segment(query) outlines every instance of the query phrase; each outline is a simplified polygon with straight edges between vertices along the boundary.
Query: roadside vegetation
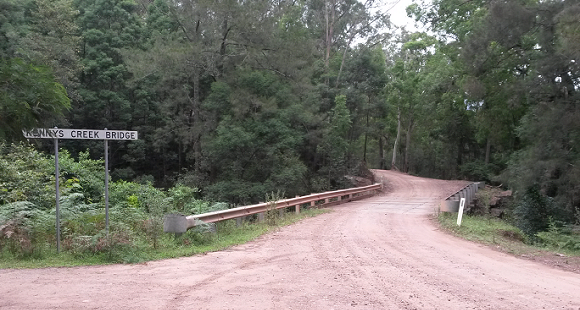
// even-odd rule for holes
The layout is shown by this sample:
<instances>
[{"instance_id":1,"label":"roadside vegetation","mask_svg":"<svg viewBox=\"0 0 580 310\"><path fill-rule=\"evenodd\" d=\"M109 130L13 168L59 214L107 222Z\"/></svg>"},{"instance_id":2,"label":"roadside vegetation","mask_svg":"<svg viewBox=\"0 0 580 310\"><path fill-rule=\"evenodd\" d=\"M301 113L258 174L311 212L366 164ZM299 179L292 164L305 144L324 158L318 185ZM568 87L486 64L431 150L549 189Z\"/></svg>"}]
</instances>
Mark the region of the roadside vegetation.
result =
<instances>
[{"instance_id":1,"label":"roadside vegetation","mask_svg":"<svg viewBox=\"0 0 580 310\"><path fill-rule=\"evenodd\" d=\"M34 244L35 251L26 253L20 251L16 248L4 249L0 254L0 268L28 268L65 267L122 263L132 264L155 260L189 256L223 250L235 245L242 244L253 240L264 234L274 231L283 226L290 225L306 218L329 212L328 209L304 209L298 214L291 212L285 213L283 217L278 217L273 225L266 222L247 221L238 227L235 220L230 220L217 223L214 227L208 225L189 230L180 236L159 231L160 236L156 247L145 237L121 240L117 229L112 230L112 243L98 242L103 239L103 231L96 237L87 236L87 243L78 247L72 246L68 247L57 254L55 244ZM122 224L115 224L111 226L122 226ZM50 219L54 222L54 218Z\"/></svg>"},{"instance_id":2,"label":"roadside vegetation","mask_svg":"<svg viewBox=\"0 0 580 310\"><path fill-rule=\"evenodd\" d=\"M152 260L191 255L218 250L249 241L277 227L287 225L306 217L321 214L325 210L311 209L298 214L290 212L281 217L278 211L269 213L267 223L258 223L252 219L237 227L235 220L226 221L215 224L203 224L179 236L163 232L163 215L167 213L197 214L229 208L228 203L210 202L199 199L199 190L180 184L166 190L155 189L146 179L143 183L119 181L110 183L110 227L108 235L105 229L104 191L104 174L102 161L89 159L89 153L81 153L80 158L77 162L65 151L60 155L61 178L61 253L57 253L54 202L55 197L54 164L53 159L45 156L30 146L14 145L0 153L1 188L0 195L0 268L66 266L117 263L135 263ZM269 199L282 199L282 193L268 195Z\"/></svg>"},{"instance_id":3,"label":"roadside vegetation","mask_svg":"<svg viewBox=\"0 0 580 310\"><path fill-rule=\"evenodd\" d=\"M462 238L491 246L502 251L517 255L528 255L533 252L542 251L552 252L556 255L580 256L580 220L572 224L557 220L554 214L544 214L540 216L534 216L522 211L529 209L530 198L512 201L506 210L502 212L502 218L494 217L490 211L489 203L491 190L487 189L477 192L477 200L484 203L480 210L485 212L472 212L463 216L461 226L457 226L457 214L443 212L438 215L438 221L443 228ZM554 210L553 206L550 210Z\"/></svg>"}]
</instances>

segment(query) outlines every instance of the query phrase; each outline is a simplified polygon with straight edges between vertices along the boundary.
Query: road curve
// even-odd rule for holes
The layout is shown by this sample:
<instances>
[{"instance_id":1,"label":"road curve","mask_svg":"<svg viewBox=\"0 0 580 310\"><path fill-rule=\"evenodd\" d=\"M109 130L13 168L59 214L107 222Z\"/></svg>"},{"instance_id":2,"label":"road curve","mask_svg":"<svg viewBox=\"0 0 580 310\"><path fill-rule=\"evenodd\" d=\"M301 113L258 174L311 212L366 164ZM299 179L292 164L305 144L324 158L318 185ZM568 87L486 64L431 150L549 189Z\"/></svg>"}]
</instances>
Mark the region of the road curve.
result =
<instances>
[{"instance_id":1,"label":"road curve","mask_svg":"<svg viewBox=\"0 0 580 310\"><path fill-rule=\"evenodd\" d=\"M26 270L0 270L0 309L340 309L580 309L580 276L507 255L476 244L453 237L438 230L430 220L440 199L459 189L464 183L419 178L388 171L373 171L387 186L388 192L371 198L334 207L334 212L311 218L262 237L255 241L223 251L199 256L151 262L144 264Z\"/></svg>"}]
</instances>

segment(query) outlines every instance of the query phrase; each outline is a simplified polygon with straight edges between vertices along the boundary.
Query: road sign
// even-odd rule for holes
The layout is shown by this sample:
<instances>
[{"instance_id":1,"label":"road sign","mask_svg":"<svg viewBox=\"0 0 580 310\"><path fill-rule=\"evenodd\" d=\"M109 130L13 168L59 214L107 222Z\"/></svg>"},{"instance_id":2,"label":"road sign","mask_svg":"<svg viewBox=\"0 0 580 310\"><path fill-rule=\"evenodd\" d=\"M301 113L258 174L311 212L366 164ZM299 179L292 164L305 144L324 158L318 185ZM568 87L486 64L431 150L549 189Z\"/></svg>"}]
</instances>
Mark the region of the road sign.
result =
<instances>
[{"instance_id":1,"label":"road sign","mask_svg":"<svg viewBox=\"0 0 580 310\"><path fill-rule=\"evenodd\" d=\"M138 140L138 131L110 130L70 129L48 128L36 128L29 131L22 130L24 137L29 139L33 138L54 139L55 143L55 164L56 210L56 228L57 252L60 252L60 235L59 184L59 160L58 139L77 139L104 140L105 158L105 215L107 238L109 231L109 213L108 184L109 175L108 166L108 140Z\"/></svg>"},{"instance_id":2,"label":"road sign","mask_svg":"<svg viewBox=\"0 0 580 310\"><path fill-rule=\"evenodd\" d=\"M70 129L48 128L36 128L29 131L23 131L24 137L29 138L63 139L79 139L102 140L138 140L138 131L112 130L101 130L79 129Z\"/></svg>"}]
</instances>

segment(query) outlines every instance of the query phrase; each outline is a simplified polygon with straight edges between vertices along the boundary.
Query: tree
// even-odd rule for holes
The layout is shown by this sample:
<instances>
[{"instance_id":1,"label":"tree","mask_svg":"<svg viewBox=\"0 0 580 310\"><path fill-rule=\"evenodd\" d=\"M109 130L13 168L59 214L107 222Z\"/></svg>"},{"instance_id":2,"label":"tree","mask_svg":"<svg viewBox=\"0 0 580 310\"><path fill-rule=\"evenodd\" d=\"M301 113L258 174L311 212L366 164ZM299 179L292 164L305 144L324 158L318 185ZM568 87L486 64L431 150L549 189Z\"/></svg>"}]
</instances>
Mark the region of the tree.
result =
<instances>
[{"instance_id":1,"label":"tree","mask_svg":"<svg viewBox=\"0 0 580 310\"><path fill-rule=\"evenodd\" d=\"M25 57L20 52L27 49L25 38L35 33L36 29L32 25L28 13L35 2L29 1L18 2L2 0L0 4L1 11L0 16L0 73L0 140L12 141L22 139L22 130L36 127L53 126L62 118L64 113L70 108L70 101L62 84L55 79L53 72L40 57Z\"/></svg>"},{"instance_id":2,"label":"tree","mask_svg":"<svg viewBox=\"0 0 580 310\"><path fill-rule=\"evenodd\" d=\"M422 87L423 81L427 75L425 68L432 52L430 51L437 42L434 38L422 33L405 34L402 39L402 46L399 54L395 56L394 65L389 69L390 80L387 86L387 100L397 111L397 134L394 143L391 166L395 169L397 164L396 159L403 123L405 123L405 143L404 160L402 166L403 171L408 172L410 165L411 139L413 130L418 122L423 116L426 107L429 103L424 101L427 99L426 93Z\"/></svg>"},{"instance_id":3,"label":"tree","mask_svg":"<svg viewBox=\"0 0 580 310\"><path fill-rule=\"evenodd\" d=\"M387 113L387 109L384 98L384 92L387 79L385 61L385 56L381 45L371 48L361 44L350 53L344 64L344 74L345 80L349 83L341 83L347 96L347 105L350 111L352 124L349 136L350 144L356 144L358 139L362 139L362 161L366 163L369 146L371 140L380 140L384 131L384 119Z\"/></svg>"},{"instance_id":4,"label":"tree","mask_svg":"<svg viewBox=\"0 0 580 310\"><path fill-rule=\"evenodd\" d=\"M80 80L79 94L83 97L83 102L75 107L72 123L80 128L95 128L126 129L126 124L132 120L131 113L131 103L128 97L128 91L127 82L130 76L120 52L121 48L139 46L141 37L141 26L137 16L134 12L136 8L134 3L120 0L107 0L103 1L85 0L78 0L75 6L80 10L79 22L82 33L82 43L81 54L83 70Z\"/></svg>"},{"instance_id":5,"label":"tree","mask_svg":"<svg viewBox=\"0 0 580 310\"><path fill-rule=\"evenodd\" d=\"M14 58L12 59L1 59L0 66L0 140L7 141L14 141L22 139L22 130L27 130L37 127L49 127L62 117L65 111L70 109L70 101L63 86L55 81L52 71L46 67L29 64L20 59Z\"/></svg>"},{"instance_id":6,"label":"tree","mask_svg":"<svg viewBox=\"0 0 580 310\"><path fill-rule=\"evenodd\" d=\"M47 66L51 68L58 82L64 86L69 96L74 102L79 100L77 92L80 63L78 52L80 45L79 26L75 23L79 12L73 8L73 0L34 0L34 5L30 12L30 17L28 23L29 32L19 40L19 47L15 55L27 61Z\"/></svg>"}]
</instances>

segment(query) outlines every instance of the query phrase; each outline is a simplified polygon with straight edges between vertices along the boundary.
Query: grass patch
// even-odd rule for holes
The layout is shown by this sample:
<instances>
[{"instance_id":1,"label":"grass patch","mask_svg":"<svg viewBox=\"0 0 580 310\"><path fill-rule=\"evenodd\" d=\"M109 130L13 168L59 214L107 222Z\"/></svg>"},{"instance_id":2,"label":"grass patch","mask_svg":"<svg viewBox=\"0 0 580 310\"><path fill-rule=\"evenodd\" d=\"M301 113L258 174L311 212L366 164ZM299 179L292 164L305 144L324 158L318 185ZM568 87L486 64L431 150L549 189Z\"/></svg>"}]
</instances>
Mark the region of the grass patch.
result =
<instances>
[{"instance_id":1,"label":"grass patch","mask_svg":"<svg viewBox=\"0 0 580 310\"><path fill-rule=\"evenodd\" d=\"M256 239L262 235L297 222L305 218L313 217L331 211L328 209L307 209L298 214L291 212L286 212L283 217L276 220L274 225L265 222L257 223L246 223L237 227L235 219L216 223L216 232L192 229L180 236L175 236L174 234L164 233L159 236L157 248L153 248L150 244L137 242L129 245L122 245L112 246L108 252L94 254L90 253L74 253L63 251L57 254L55 247L48 247L40 249L33 255L23 258L12 255L6 250L0 252L0 269L9 268L31 268L64 267L113 264L118 263L134 263L171 258L191 256L221 250Z\"/></svg>"},{"instance_id":2,"label":"grass patch","mask_svg":"<svg viewBox=\"0 0 580 310\"><path fill-rule=\"evenodd\" d=\"M468 240L493 246L509 253L516 254L522 254L526 252L525 236L520 229L500 219L466 215L463 216L461 226L457 226L457 213L448 213L442 212L438 217L438 221L443 228L457 236L461 237Z\"/></svg>"},{"instance_id":3,"label":"grass patch","mask_svg":"<svg viewBox=\"0 0 580 310\"><path fill-rule=\"evenodd\" d=\"M500 219L481 216L477 216L463 215L462 226L457 226L457 214L441 212L437 218L441 227L455 235L468 240L488 245L493 247L498 250L516 255L520 255L524 256L535 255L541 252L563 253L570 256L580 256L580 236L576 235L568 235L553 231L540 233L538 235L538 241L532 243L520 229Z\"/></svg>"}]
</instances>

